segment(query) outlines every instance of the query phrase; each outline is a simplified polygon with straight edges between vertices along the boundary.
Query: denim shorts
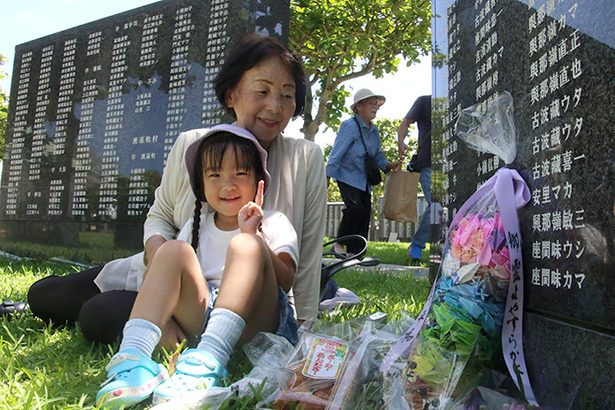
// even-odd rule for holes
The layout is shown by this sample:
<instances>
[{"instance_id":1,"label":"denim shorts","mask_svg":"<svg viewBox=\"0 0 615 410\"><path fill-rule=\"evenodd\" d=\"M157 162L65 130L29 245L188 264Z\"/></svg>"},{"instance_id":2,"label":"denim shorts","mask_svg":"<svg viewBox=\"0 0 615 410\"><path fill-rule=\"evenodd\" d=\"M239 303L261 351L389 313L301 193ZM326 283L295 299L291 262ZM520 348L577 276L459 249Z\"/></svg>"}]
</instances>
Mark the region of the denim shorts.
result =
<instances>
[{"instance_id":1,"label":"denim shorts","mask_svg":"<svg viewBox=\"0 0 615 410\"><path fill-rule=\"evenodd\" d=\"M281 287L278 287L279 309L279 323L278 328L275 333L277 335L286 338L292 345L296 345L298 341L298 323L294 316L293 309L286 293ZM204 321L203 331L205 330L210 314L214 307L214 304L219 292L219 287L216 287L208 283L210 294L209 302L207 310L205 314L205 323Z\"/></svg>"}]
</instances>

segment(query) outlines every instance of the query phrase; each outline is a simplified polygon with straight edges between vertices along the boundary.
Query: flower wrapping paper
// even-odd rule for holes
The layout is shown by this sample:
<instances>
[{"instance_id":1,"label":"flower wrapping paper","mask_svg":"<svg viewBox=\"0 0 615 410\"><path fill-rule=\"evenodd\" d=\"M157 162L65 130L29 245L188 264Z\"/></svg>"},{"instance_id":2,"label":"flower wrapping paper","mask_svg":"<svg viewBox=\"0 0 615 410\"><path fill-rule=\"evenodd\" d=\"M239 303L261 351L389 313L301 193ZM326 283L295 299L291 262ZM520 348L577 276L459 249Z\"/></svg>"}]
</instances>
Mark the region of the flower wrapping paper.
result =
<instances>
[{"instance_id":1,"label":"flower wrapping paper","mask_svg":"<svg viewBox=\"0 0 615 410\"><path fill-rule=\"evenodd\" d=\"M402 374L392 375L404 384L404 396L410 408L436 408L445 406L451 399L469 358L477 359L473 366L488 366L488 362L501 349L512 377L531 403L535 402L527 374L523 353L521 328L523 299L521 241L516 211L530 201L529 189L518 173L511 169L503 168L477 190L457 212L449 229L443 251L439 275L425 306L415 323L389 352L380 369L385 374L389 372L392 363L407 359L407 365Z\"/></svg>"}]
</instances>

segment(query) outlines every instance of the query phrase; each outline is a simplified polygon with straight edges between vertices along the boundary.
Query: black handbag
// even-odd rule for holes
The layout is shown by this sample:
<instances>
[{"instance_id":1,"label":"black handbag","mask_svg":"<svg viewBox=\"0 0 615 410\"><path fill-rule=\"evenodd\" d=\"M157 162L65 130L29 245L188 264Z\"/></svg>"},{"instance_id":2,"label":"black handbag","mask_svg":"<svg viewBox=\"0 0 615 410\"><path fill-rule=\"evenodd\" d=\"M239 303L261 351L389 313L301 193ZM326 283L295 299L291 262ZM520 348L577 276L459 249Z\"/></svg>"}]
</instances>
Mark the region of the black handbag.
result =
<instances>
[{"instance_id":1,"label":"black handbag","mask_svg":"<svg viewBox=\"0 0 615 410\"><path fill-rule=\"evenodd\" d=\"M362 132L361 127L356 117L353 117L358 127L362 144L363 144L365 151L364 161L367 180L370 185L377 185L381 183L382 179L381 175L381 171L373 157L369 155L364 141Z\"/></svg>"},{"instance_id":2,"label":"black handbag","mask_svg":"<svg viewBox=\"0 0 615 410\"><path fill-rule=\"evenodd\" d=\"M420 172L424 168L423 167L419 165L418 156L418 154L413 154L409 162L406 167L409 172Z\"/></svg>"},{"instance_id":3,"label":"black handbag","mask_svg":"<svg viewBox=\"0 0 615 410\"><path fill-rule=\"evenodd\" d=\"M366 171L367 179L370 185L376 185L380 184L382 180L381 176L381 172L374 159L366 153L365 160L365 167Z\"/></svg>"}]
</instances>

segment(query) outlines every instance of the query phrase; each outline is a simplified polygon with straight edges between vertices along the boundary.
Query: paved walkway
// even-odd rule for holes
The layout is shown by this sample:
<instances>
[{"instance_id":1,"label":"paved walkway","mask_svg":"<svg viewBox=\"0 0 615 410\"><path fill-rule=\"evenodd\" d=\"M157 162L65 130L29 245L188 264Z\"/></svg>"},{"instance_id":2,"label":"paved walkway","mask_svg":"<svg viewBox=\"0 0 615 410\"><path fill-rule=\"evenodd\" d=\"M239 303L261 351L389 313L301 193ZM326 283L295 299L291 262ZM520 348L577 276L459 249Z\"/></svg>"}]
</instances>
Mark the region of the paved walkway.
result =
<instances>
[{"instance_id":1,"label":"paved walkway","mask_svg":"<svg viewBox=\"0 0 615 410\"><path fill-rule=\"evenodd\" d=\"M387 264L381 263L375 266L355 266L348 269L356 269L377 272L375 273L386 272L393 272L401 274L409 274L413 275L418 278L428 278L429 272L429 268L420 266L410 266ZM333 263L337 259L329 258L323 258L323 264L327 265Z\"/></svg>"}]
</instances>

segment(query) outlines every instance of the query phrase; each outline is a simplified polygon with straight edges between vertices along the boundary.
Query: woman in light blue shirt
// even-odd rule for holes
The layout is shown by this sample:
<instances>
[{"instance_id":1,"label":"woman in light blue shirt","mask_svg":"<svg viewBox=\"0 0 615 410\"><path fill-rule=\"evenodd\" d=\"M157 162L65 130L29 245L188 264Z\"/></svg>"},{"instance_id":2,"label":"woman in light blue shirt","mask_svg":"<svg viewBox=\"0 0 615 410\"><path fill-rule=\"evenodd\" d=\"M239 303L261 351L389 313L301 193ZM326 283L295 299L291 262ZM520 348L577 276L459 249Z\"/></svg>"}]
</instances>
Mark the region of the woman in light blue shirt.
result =
<instances>
[{"instance_id":1,"label":"woman in light blue shirt","mask_svg":"<svg viewBox=\"0 0 615 410\"><path fill-rule=\"evenodd\" d=\"M333 178L337 183L345 206L338 230L338 236L353 234L358 234L368 238L369 225L371 213L371 187L367 180L364 157L367 153L372 156L380 169L385 172L399 168L399 162L388 161L381 149L380 135L378 129L372 122L375 118L379 108L385 101L385 97L374 93L367 89L359 89L354 96L354 101L350 108L354 113L353 117L343 122L340 127L327 163L326 172L328 179ZM334 244L334 252L357 254L361 249L356 249L354 244L348 244L348 249L344 250L340 244Z\"/></svg>"}]
</instances>

